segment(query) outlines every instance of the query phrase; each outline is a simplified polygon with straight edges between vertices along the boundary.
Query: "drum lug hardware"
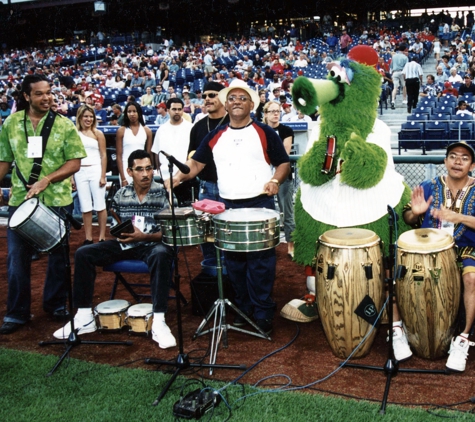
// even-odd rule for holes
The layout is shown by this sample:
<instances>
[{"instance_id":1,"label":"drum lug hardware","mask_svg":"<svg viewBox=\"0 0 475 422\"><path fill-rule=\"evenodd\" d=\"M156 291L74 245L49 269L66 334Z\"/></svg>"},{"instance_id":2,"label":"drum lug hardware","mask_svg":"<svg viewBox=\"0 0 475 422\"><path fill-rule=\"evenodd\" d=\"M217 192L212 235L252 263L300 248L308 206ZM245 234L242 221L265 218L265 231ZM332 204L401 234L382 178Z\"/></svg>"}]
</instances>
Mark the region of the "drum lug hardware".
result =
<instances>
[{"instance_id":1,"label":"drum lug hardware","mask_svg":"<svg viewBox=\"0 0 475 422\"><path fill-rule=\"evenodd\" d=\"M327 262L327 274L326 279L329 280L333 279L335 275L335 270L338 265L338 264Z\"/></svg>"},{"instance_id":2,"label":"drum lug hardware","mask_svg":"<svg viewBox=\"0 0 475 422\"><path fill-rule=\"evenodd\" d=\"M432 269L430 268L428 269L431 275L431 277L434 281L437 285L440 279L441 272L441 268L434 268Z\"/></svg>"},{"instance_id":3,"label":"drum lug hardware","mask_svg":"<svg viewBox=\"0 0 475 422\"><path fill-rule=\"evenodd\" d=\"M372 262L368 262L366 263L361 263L361 264L364 269L366 278L369 280L373 278L373 275Z\"/></svg>"}]
</instances>

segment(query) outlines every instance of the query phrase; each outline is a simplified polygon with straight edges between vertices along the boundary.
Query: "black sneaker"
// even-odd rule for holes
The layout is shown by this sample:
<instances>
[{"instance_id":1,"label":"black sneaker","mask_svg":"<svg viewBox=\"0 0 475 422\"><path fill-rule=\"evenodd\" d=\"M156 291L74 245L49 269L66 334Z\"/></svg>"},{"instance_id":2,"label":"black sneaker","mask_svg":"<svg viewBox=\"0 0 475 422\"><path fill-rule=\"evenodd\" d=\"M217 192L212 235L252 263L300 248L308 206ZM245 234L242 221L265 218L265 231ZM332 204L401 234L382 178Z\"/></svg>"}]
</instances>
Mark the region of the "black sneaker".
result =
<instances>
[{"instance_id":1,"label":"black sneaker","mask_svg":"<svg viewBox=\"0 0 475 422\"><path fill-rule=\"evenodd\" d=\"M83 242L83 246L88 245L90 245L94 243L93 240L89 240L87 239Z\"/></svg>"},{"instance_id":2,"label":"black sneaker","mask_svg":"<svg viewBox=\"0 0 475 422\"><path fill-rule=\"evenodd\" d=\"M0 334L5 335L10 334L16 331L21 328L24 324L13 322L4 322L2 326L0 328Z\"/></svg>"},{"instance_id":3,"label":"black sneaker","mask_svg":"<svg viewBox=\"0 0 475 422\"><path fill-rule=\"evenodd\" d=\"M272 326L272 319L257 319L256 322L256 324L262 332L263 332L267 335L269 335L272 331L273 327Z\"/></svg>"},{"instance_id":4,"label":"black sneaker","mask_svg":"<svg viewBox=\"0 0 475 422\"><path fill-rule=\"evenodd\" d=\"M233 326L240 327L244 326L249 323L248 322L242 315L238 313L238 314L235 315L233 322ZM244 312L245 315L250 318L251 316L251 312Z\"/></svg>"},{"instance_id":5,"label":"black sneaker","mask_svg":"<svg viewBox=\"0 0 475 422\"><path fill-rule=\"evenodd\" d=\"M391 102L391 109L394 110L395 110L396 106L395 108L395 103L393 102Z\"/></svg>"}]
</instances>

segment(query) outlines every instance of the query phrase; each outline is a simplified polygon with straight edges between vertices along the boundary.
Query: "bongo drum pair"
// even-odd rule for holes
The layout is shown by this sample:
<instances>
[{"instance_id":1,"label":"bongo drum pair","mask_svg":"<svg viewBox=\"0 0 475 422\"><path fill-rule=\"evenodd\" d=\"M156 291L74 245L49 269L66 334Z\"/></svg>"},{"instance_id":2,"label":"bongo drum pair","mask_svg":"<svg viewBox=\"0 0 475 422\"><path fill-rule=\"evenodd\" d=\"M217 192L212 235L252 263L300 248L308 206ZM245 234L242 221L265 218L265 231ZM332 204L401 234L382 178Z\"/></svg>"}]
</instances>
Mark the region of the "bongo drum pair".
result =
<instances>
[{"instance_id":1,"label":"bongo drum pair","mask_svg":"<svg viewBox=\"0 0 475 422\"><path fill-rule=\"evenodd\" d=\"M109 300L98 305L95 309L95 314L98 319L98 329L105 331L117 331L128 326L131 333L146 334L150 332L153 320L152 304L144 303L131 306L129 301L117 299L119 300Z\"/></svg>"}]
</instances>

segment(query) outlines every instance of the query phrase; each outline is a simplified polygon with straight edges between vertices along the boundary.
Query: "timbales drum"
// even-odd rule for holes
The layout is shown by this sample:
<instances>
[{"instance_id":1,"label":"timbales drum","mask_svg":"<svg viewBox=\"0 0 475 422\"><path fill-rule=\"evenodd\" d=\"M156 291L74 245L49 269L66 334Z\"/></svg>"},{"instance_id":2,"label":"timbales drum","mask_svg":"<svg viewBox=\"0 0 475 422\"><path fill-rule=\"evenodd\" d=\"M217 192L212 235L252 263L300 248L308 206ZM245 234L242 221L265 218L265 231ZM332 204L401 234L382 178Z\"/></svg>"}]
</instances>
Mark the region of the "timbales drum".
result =
<instances>
[{"instance_id":1,"label":"timbales drum","mask_svg":"<svg viewBox=\"0 0 475 422\"><path fill-rule=\"evenodd\" d=\"M196 213L192 207L186 207L182 208L175 208L175 215L177 222L177 232L176 237L178 246L185 246L198 245L206 242L206 240L211 231L211 219L206 215ZM170 209L165 209L158 214L157 218L160 222L163 239L163 243L169 245L173 245L172 215Z\"/></svg>"},{"instance_id":2,"label":"timbales drum","mask_svg":"<svg viewBox=\"0 0 475 422\"><path fill-rule=\"evenodd\" d=\"M453 239L450 234L442 230L428 228L412 230L404 233L398 239L398 264L402 265L405 270L405 274L396 280L396 296L402 319L406 327L408 340L414 351L420 358L435 359L446 356L454 331L454 326L459 308L461 289L461 281Z\"/></svg>"},{"instance_id":3,"label":"timbales drum","mask_svg":"<svg viewBox=\"0 0 475 422\"><path fill-rule=\"evenodd\" d=\"M374 232L365 229L349 228L330 230L321 235L317 244L316 269L316 299L319 313L327 339L334 354L340 358L347 358L371 329L373 326L354 312L368 295L374 303L365 310L376 316L383 304L383 284L384 270L381 255L380 239ZM365 356L369 352L377 330L373 330L366 340L351 357L358 358Z\"/></svg>"},{"instance_id":4,"label":"timbales drum","mask_svg":"<svg viewBox=\"0 0 475 422\"><path fill-rule=\"evenodd\" d=\"M219 249L229 251L240 252L261 251L274 248L280 243L280 217L278 212L264 208L242 208L240 209L229 209L220 214L213 216L215 245Z\"/></svg>"}]
</instances>

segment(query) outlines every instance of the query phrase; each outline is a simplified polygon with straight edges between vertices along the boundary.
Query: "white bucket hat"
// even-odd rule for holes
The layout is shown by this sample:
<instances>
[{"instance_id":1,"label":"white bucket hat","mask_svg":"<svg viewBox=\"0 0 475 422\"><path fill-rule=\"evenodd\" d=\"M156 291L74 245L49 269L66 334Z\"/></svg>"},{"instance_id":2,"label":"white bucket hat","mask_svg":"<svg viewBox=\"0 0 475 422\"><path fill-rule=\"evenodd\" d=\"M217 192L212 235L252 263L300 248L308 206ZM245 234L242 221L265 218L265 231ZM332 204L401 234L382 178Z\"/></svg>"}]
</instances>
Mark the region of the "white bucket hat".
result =
<instances>
[{"instance_id":1,"label":"white bucket hat","mask_svg":"<svg viewBox=\"0 0 475 422\"><path fill-rule=\"evenodd\" d=\"M253 103L253 112L257 109L260 101L257 92L249 87L246 82L239 79L234 79L228 87L220 91L219 92L218 97L221 103L225 104L228 95L232 90L237 89L241 89L247 92L250 96Z\"/></svg>"}]
</instances>

